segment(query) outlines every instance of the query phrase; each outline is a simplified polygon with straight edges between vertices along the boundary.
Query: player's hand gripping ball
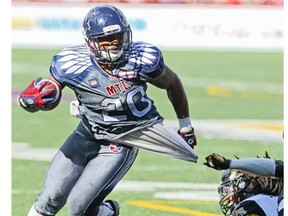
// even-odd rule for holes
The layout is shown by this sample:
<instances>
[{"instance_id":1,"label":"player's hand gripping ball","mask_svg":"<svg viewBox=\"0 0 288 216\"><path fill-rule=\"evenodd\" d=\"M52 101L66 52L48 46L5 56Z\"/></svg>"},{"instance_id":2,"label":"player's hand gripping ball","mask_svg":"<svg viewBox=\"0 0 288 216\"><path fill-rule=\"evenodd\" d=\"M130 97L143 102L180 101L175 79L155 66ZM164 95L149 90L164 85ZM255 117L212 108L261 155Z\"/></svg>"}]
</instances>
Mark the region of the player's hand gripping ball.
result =
<instances>
[{"instance_id":1,"label":"player's hand gripping ball","mask_svg":"<svg viewBox=\"0 0 288 216\"><path fill-rule=\"evenodd\" d=\"M48 79L36 78L38 79L33 80L30 84L19 96L17 100L18 104L24 109L27 111L32 112L37 112L35 111L41 110L45 111L52 110L57 107L61 99L62 93L61 89L57 83L55 81Z\"/></svg>"}]
</instances>

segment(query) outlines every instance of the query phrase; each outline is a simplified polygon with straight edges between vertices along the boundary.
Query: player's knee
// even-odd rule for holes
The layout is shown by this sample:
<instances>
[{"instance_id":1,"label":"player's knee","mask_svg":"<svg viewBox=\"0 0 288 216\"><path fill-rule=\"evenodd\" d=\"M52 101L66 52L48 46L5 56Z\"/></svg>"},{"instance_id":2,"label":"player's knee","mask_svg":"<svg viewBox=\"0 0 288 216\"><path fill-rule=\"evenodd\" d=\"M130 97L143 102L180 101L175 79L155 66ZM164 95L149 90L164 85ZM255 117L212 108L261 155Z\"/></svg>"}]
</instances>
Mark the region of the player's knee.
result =
<instances>
[{"instance_id":1,"label":"player's knee","mask_svg":"<svg viewBox=\"0 0 288 216\"><path fill-rule=\"evenodd\" d=\"M68 208L69 214L71 216L93 216L91 215L95 216L98 215L99 209L99 207L97 203L93 201L93 205L89 205L90 201L86 200L88 202L85 202L85 198L83 201L83 196L79 196L79 193L78 196L69 196L66 202L66 207ZM105 215L107 214L102 214Z\"/></svg>"},{"instance_id":2,"label":"player's knee","mask_svg":"<svg viewBox=\"0 0 288 216\"><path fill-rule=\"evenodd\" d=\"M66 205L71 216L78 216L82 215L84 216L85 211L87 207L82 204L81 200L78 199L78 197L73 197L69 196L66 202ZM82 198L80 197L79 197L80 199Z\"/></svg>"}]
</instances>

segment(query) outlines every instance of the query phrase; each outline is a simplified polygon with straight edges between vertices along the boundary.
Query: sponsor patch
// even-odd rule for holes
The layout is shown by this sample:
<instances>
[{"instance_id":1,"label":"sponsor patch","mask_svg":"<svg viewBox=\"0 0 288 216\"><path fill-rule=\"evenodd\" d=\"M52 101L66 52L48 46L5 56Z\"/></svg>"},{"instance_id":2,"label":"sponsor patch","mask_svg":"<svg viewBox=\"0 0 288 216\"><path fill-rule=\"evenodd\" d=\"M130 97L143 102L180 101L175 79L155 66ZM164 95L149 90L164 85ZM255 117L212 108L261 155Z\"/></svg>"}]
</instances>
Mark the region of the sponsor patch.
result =
<instances>
[{"instance_id":1,"label":"sponsor patch","mask_svg":"<svg viewBox=\"0 0 288 216\"><path fill-rule=\"evenodd\" d=\"M94 88L99 87L100 87L100 85L97 78L96 77L91 79L88 81L90 87Z\"/></svg>"}]
</instances>

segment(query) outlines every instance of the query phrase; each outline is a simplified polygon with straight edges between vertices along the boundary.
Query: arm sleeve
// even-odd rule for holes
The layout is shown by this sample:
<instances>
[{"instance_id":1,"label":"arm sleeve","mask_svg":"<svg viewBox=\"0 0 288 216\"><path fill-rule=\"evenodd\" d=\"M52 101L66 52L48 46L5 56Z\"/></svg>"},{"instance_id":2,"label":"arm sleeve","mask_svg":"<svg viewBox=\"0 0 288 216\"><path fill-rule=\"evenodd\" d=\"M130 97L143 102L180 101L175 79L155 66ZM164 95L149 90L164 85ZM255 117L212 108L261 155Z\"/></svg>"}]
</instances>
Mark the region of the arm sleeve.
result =
<instances>
[{"instance_id":1,"label":"arm sleeve","mask_svg":"<svg viewBox=\"0 0 288 216\"><path fill-rule=\"evenodd\" d=\"M263 158L246 158L248 159L243 159L231 160L230 167L232 169L238 169L248 171L258 175L265 176L275 176L276 167L275 164L275 160L271 159Z\"/></svg>"},{"instance_id":2,"label":"arm sleeve","mask_svg":"<svg viewBox=\"0 0 288 216\"><path fill-rule=\"evenodd\" d=\"M275 176L280 178L284 178L284 171L283 173L284 167L284 162L280 160L276 160L275 163L276 170L275 171Z\"/></svg>"},{"instance_id":3,"label":"arm sleeve","mask_svg":"<svg viewBox=\"0 0 288 216\"><path fill-rule=\"evenodd\" d=\"M252 191L253 194L260 194L260 193L272 195L277 196L283 191L283 178L278 178L271 176L263 176L257 175L253 173L245 171L241 172L249 179L250 185L248 185L247 190Z\"/></svg>"}]
</instances>

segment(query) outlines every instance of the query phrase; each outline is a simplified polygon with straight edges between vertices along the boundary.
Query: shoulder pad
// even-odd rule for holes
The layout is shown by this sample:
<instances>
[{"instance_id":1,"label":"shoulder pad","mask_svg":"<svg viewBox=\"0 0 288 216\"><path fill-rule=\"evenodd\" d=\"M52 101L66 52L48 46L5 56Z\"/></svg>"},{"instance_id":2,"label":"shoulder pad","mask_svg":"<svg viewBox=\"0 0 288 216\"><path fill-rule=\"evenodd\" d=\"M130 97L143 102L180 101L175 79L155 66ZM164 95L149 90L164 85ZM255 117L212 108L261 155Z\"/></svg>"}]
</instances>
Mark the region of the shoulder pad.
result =
<instances>
[{"instance_id":1,"label":"shoulder pad","mask_svg":"<svg viewBox=\"0 0 288 216\"><path fill-rule=\"evenodd\" d=\"M139 73L139 75L143 77L148 81L157 77L163 72L164 68L164 62L163 57L161 51L155 46L147 43L139 42L135 42L137 43L133 43L128 57L128 63L124 66L125 70L133 70Z\"/></svg>"},{"instance_id":2,"label":"shoulder pad","mask_svg":"<svg viewBox=\"0 0 288 216\"><path fill-rule=\"evenodd\" d=\"M258 215L265 215L265 214L260 206L253 200L248 200L248 199L241 202L235 207L233 211L232 216L243 216L251 214L260 213L262 213Z\"/></svg>"},{"instance_id":3,"label":"shoulder pad","mask_svg":"<svg viewBox=\"0 0 288 216\"><path fill-rule=\"evenodd\" d=\"M70 79L73 77L77 76L83 72L88 68L92 66L92 64L90 60L90 54L88 50L85 45L77 45L79 46L74 46L65 48L62 50L52 58L51 62L50 71L51 75L61 82L65 83L66 79Z\"/></svg>"}]
</instances>

